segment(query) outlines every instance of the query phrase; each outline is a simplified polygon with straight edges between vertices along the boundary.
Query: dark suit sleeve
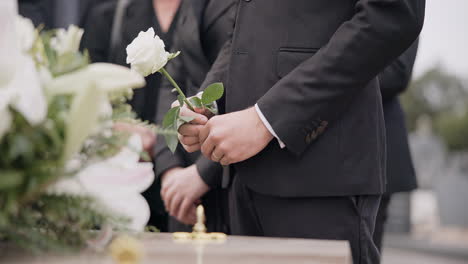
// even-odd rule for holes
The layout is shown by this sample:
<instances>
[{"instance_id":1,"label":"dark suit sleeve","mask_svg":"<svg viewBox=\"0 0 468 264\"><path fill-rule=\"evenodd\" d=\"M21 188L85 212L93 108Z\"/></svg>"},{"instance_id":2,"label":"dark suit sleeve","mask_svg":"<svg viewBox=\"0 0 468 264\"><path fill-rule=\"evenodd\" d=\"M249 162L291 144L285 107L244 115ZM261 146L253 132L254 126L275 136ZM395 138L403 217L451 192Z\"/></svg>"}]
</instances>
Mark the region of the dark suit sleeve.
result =
<instances>
[{"instance_id":1,"label":"dark suit sleeve","mask_svg":"<svg viewBox=\"0 0 468 264\"><path fill-rule=\"evenodd\" d=\"M215 162L208 159L202 155L200 155L196 162L197 169L203 181L209 186L214 189L217 188L221 187L222 183L222 179L221 175L223 170L221 165L220 164Z\"/></svg>"},{"instance_id":2,"label":"dark suit sleeve","mask_svg":"<svg viewBox=\"0 0 468 264\"><path fill-rule=\"evenodd\" d=\"M379 76L379 80L383 101L387 101L392 99L396 97L406 89L411 78L414 64L416 57L418 46L418 41L415 41L408 50L403 53L400 57L391 64L385 68L385 69Z\"/></svg>"},{"instance_id":3,"label":"dark suit sleeve","mask_svg":"<svg viewBox=\"0 0 468 264\"><path fill-rule=\"evenodd\" d=\"M361 0L356 2L353 16L339 27L328 43L313 56L301 64L272 87L257 103L262 112L278 136L285 144L288 150L297 155L301 155L308 146L304 141L308 134L307 127L314 126L316 130L324 131L328 124L339 118L353 99L374 78L383 70L385 66L395 59L412 44L419 34L423 26L425 0Z\"/></svg>"}]
</instances>

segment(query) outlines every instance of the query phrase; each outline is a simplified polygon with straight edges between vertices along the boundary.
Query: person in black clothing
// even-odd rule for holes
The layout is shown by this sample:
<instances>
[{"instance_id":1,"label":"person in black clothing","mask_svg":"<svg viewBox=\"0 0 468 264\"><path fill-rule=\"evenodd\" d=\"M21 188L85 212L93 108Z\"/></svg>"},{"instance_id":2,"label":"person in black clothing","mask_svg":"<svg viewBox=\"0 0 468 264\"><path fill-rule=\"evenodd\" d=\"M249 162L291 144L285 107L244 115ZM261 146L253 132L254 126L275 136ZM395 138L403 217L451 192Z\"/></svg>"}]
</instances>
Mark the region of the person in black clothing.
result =
<instances>
[{"instance_id":1,"label":"person in black clothing","mask_svg":"<svg viewBox=\"0 0 468 264\"><path fill-rule=\"evenodd\" d=\"M79 4L79 8L78 13L79 11L78 17L79 15L79 26L81 27L85 27L90 18L90 15L93 14L93 9L107 2L113 2L114 4L118 1L116 0L80 0Z\"/></svg>"},{"instance_id":2,"label":"person in black clothing","mask_svg":"<svg viewBox=\"0 0 468 264\"><path fill-rule=\"evenodd\" d=\"M82 47L88 49L92 62L108 62L126 66L126 48L141 31L145 31L152 26L157 34L165 43L166 48L170 49L175 28L175 23L178 12L180 0L134 0L120 1L106 1L95 6L87 17L84 27L85 31L83 38ZM161 75L154 74L146 78L147 83L145 87L134 91L134 95L130 103L140 119L153 122L156 114L158 98L158 90L161 84ZM163 231L167 231L167 219L165 210L159 194L160 190L159 182L157 180L144 194L151 208L151 218L149 224L157 227ZM152 145L148 144L147 150L152 150Z\"/></svg>"},{"instance_id":3,"label":"person in black clothing","mask_svg":"<svg viewBox=\"0 0 468 264\"><path fill-rule=\"evenodd\" d=\"M189 97L194 95L201 85L205 77L218 55L224 43L230 38L234 25L236 6L236 0L189 0L182 3L180 17L173 45L173 51L181 51L181 55L170 63L167 69ZM221 180L223 172L222 166L203 157L200 152L189 154L182 148L178 148L175 154L171 153L163 139L157 141L155 153L155 159L157 166L157 176L162 178L163 195L165 183L177 178L192 177L198 179L198 183L212 190L202 198L207 218L207 227L209 231L229 232L227 224L227 195L226 190L221 188L222 184ZM176 99L176 95L170 91L174 88L167 81L163 81L160 93L158 106L157 123L161 123L164 115L170 107L171 103ZM192 215L172 215L187 224L193 224L195 204L188 204L192 209ZM169 230L173 231L180 230L190 230L189 226L182 225L173 219L169 223ZM172 206L182 206L182 200L180 204L173 203Z\"/></svg>"},{"instance_id":4,"label":"person in black clothing","mask_svg":"<svg viewBox=\"0 0 468 264\"><path fill-rule=\"evenodd\" d=\"M380 257L372 237L381 196L385 190L385 167L386 161L384 117L378 75L416 40L423 26L425 0L358 0L354 1L306 0L254 0L240 1L232 40L224 46L201 88L219 80L219 73L226 73L225 113L209 119L184 107L181 114L197 117L179 129L180 138L187 151L201 150L208 159L233 167L234 177L230 189L230 208L231 230L233 234L244 235L349 240L354 263L378 263ZM186 199L195 202L202 189L185 188L179 181L167 200Z\"/></svg>"},{"instance_id":5,"label":"person in black clothing","mask_svg":"<svg viewBox=\"0 0 468 264\"><path fill-rule=\"evenodd\" d=\"M382 251L382 242L384 231L384 225L386 221L388 207L393 193L402 192L408 192L417 188L417 183L416 176L411 157L409 146L404 114L398 98L399 95L406 90L410 81L418 47L418 40L412 46L395 61L384 70L379 76L380 89L382 95L386 134L387 164L386 168L387 174L387 179L386 192L382 197L376 220L376 225L374 235L374 241L377 247Z\"/></svg>"},{"instance_id":6,"label":"person in black clothing","mask_svg":"<svg viewBox=\"0 0 468 264\"><path fill-rule=\"evenodd\" d=\"M53 0L18 0L18 8L19 14L32 20L33 23L36 27L42 24L46 29L53 28Z\"/></svg>"}]
</instances>

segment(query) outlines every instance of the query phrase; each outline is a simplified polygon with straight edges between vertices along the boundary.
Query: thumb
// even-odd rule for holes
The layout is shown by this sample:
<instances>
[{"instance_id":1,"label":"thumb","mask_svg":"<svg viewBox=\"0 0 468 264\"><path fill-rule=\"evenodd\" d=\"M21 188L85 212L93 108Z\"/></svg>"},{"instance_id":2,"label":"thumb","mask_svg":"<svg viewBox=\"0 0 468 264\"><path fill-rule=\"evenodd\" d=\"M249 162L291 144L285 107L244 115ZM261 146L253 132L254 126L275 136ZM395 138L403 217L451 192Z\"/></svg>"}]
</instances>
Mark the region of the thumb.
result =
<instances>
[{"instance_id":1,"label":"thumb","mask_svg":"<svg viewBox=\"0 0 468 264\"><path fill-rule=\"evenodd\" d=\"M204 115L202 114L204 114L206 109L204 108L199 108L195 107L194 110L196 113Z\"/></svg>"},{"instance_id":2,"label":"thumb","mask_svg":"<svg viewBox=\"0 0 468 264\"><path fill-rule=\"evenodd\" d=\"M192 111L186 107L185 106L181 108L180 115L188 117L193 117L194 119L189 123L201 125L205 125L208 121L208 119L207 117L203 115Z\"/></svg>"}]
</instances>

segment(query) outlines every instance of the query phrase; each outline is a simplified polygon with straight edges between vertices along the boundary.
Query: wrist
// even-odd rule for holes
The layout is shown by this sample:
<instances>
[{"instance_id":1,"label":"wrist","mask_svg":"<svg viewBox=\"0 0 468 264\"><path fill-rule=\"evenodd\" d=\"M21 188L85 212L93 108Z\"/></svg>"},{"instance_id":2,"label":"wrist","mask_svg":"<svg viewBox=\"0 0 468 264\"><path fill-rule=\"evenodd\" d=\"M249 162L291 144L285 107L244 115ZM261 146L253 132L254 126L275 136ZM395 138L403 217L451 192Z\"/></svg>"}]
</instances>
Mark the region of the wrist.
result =
<instances>
[{"instance_id":1,"label":"wrist","mask_svg":"<svg viewBox=\"0 0 468 264\"><path fill-rule=\"evenodd\" d=\"M202 191L205 192L211 189L209 185L204 181L199 172L196 164L194 164L190 166L186 169L189 169L191 173L196 179L196 184L197 182Z\"/></svg>"},{"instance_id":2,"label":"wrist","mask_svg":"<svg viewBox=\"0 0 468 264\"><path fill-rule=\"evenodd\" d=\"M160 180L161 178L161 182L162 182L168 177L173 174L178 172L179 171L183 169L182 167L175 167L171 168L167 170L162 174Z\"/></svg>"},{"instance_id":3,"label":"wrist","mask_svg":"<svg viewBox=\"0 0 468 264\"><path fill-rule=\"evenodd\" d=\"M274 136L266 126L260 117L255 107L253 107L248 110L252 113L252 115L255 120L255 125L256 129L261 137L265 142L269 142L274 139Z\"/></svg>"}]
</instances>

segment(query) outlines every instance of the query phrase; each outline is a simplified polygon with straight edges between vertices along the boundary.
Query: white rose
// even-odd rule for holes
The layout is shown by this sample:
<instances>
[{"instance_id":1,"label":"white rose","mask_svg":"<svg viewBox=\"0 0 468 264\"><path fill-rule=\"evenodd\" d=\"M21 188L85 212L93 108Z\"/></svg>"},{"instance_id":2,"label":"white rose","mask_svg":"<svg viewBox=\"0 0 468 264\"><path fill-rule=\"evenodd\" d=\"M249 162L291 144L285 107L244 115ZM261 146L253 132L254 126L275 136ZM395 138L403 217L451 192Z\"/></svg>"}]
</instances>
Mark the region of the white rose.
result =
<instances>
[{"instance_id":1,"label":"white rose","mask_svg":"<svg viewBox=\"0 0 468 264\"><path fill-rule=\"evenodd\" d=\"M53 48L57 51L60 56L66 53L73 53L78 52L80 44L84 31L81 29L73 25L70 25L67 30L62 29L58 29L55 37L51 39L51 44Z\"/></svg>"},{"instance_id":2,"label":"white rose","mask_svg":"<svg viewBox=\"0 0 468 264\"><path fill-rule=\"evenodd\" d=\"M37 36L34 25L30 19L18 15L16 19L16 27L17 35L20 47L22 52L29 52L31 49Z\"/></svg>"},{"instance_id":3,"label":"white rose","mask_svg":"<svg viewBox=\"0 0 468 264\"><path fill-rule=\"evenodd\" d=\"M149 28L146 32L140 32L138 35L126 49L127 53L127 64L131 64L131 68L135 70L145 77L158 71L165 66L170 59L174 57L173 55L165 50L165 45L163 41L156 35L153 28Z\"/></svg>"}]
</instances>

